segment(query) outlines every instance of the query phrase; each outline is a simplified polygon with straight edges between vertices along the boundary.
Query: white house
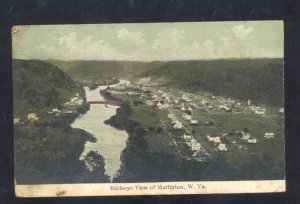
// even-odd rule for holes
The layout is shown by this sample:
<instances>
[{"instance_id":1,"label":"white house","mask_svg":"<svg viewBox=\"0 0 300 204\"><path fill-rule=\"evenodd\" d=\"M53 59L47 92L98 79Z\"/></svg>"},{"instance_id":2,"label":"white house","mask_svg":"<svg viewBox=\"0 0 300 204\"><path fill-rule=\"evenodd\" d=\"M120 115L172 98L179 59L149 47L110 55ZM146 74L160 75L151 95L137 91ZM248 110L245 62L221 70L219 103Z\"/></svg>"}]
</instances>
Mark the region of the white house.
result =
<instances>
[{"instance_id":1,"label":"white house","mask_svg":"<svg viewBox=\"0 0 300 204\"><path fill-rule=\"evenodd\" d=\"M190 123L192 125L197 125L198 124L198 120L191 120Z\"/></svg>"},{"instance_id":2,"label":"white house","mask_svg":"<svg viewBox=\"0 0 300 204\"><path fill-rule=\"evenodd\" d=\"M227 106L223 105L218 105L218 108L221 109L225 110L229 110L229 108Z\"/></svg>"},{"instance_id":3,"label":"white house","mask_svg":"<svg viewBox=\"0 0 300 204\"><path fill-rule=\"evenodd\" d=\"M279 113L284 113L284 108L283 107L279 109Z\"/></svg>"},{"instance_id":4,"label":"white house","mask_svg":"<svg viewBox=\"0 0 300 204\"><path fill-rule=\"evenodd\" d=\"M29 120L33 121L38 120L38 115L37 117L36 113L28 113L27 118Z\"/></svg>"},{"instance_id":5,"label":"white house","mask_svg":"<svg viewBox=\"0 0 300 204\"><path fill-rule=\"evenodd\" d=\"M221 144L221 142L220 137L215 137L213 140L214 145L217 146L220 144Z\"/></svg>"},{"instance_id":6,"label":"white house","mask_svg":"<svg viewBox=\"0 0 300 204\"><path fill-rule=\"evenodd\" d=\"M257 140L254 138L250 138L252 139L248 139L247 142L248 143L253 144L257 143Z\"/></svg>"},{"instance_id":7,"label":"white house","mask_svg":"<svg viewBox=\"0 0 300 204\"><path fill-rule=\"evenodd\" d=\"M156 104L159 109L161 109L163 104L162 104L159 102Z\"/></svg>"},{"instance_id":8,"label":"white house","mask_svg":"<svg viewBox=\"0 0 300 204\"><path fill-rule=\"evenodd\" d=\"M169 103L165 103L160 107L162 108L166 108L170 107Z\"/></svg>"},{"instance_id":9,"label":"white house","mask_svg":"<svg viewBox=\"0 0 300 204\"><path fill-rule=\"evenodd\" d=\"M204 99L200 102L204 105L206 105L208 102Z\"/></svg>"},{"instance_id":10,"label":"white house","mask_svg":"<svg viewBox=\"0 0 300 204\"><path fill-rule=\"evenodd\" d=\"M250 107L251 104L251 100L249 98L247 102Z\"/></svg>"},{"instance_id":11,"label":"white house","mask_svg":"<svg viewBox=\"0 0 300 204\"><path fill-rule=\"evenodd\" d=\"M154 105L153 101L149 100L148 99L145 103L149 106L153 106Z\"/></svg>"},{"instance_id":12,"label":"white house","mask_svg":"<svg viewBox=\"0 0 300 204\"><path fill-rule=\"evenodd\" d=\"M192 116L187 114L186 114L182 116L184 117L183 118L186 120L192 120Z\"/></svg>"},{"instance_id":13,"label":"white house","mask_svg":"<svg viewBox=\"0 0 300 204\"><path fill-rule=\"evenodd\" d=\"M188 133L184 133L183 138L186 139L192 139L192 136Z\"/></svg>"},{"instance_id":14,"label":"white house","mask_svg":"<svg viewBox=\"0 0 300 204\"><path fill-rule=\"evenodd\" d=\"M192 142L191 147L192 151L199 151L201 148L201 144L199 142L195 141L196 142Z\"/></svg>"},{"instance_id":15,"label":"white house","mask_svg":"<svg viewBox=\"0 0 300 204\"><path fill-rule=\"evenodd\" d=\"M222 144L219 144L217 148L218 148L219 151L227 151L227 148L225 144L224 143L220 143Z\"/></svg>"},{"instance_id":16,"label":"white house","mask_svg":"<svg viewBox=\"0 0 300 204\"><path fill-rule=\"evenodd\" d=\"M82 99L81 99L77 96L72 98L71 97L70 102L65 103L65 105L82 105L83 101Z\"/></svg>"},{"instance_id":17,"label":"white house","mask_svg":"<svg viewBox=\"0 0 300 204\"><path fill-rule=\"evenodd\" d=\"M209 141L214 143L217 144L221 143L220 137L216 136L218 137L212 137L214 136L207 135L207 137Z\"/></svg>"},{"instance_id":18,"label":"white house","mask_svg":"<svg viewBox=\"0 0 300 204\"><path fill-rule=\"evenodd\" d=\"M207 135L208 141L211 141L211 143L214 139L215 138L209 135Z\"/></svg>"},{"instance_id":19,"label":"white house","mask_svg":"<svg viewBox=\"0 0 300 204\"><path fill-rule=\"evenodd\" d=\"M248 133L242 132L242 135L241 140L248 140L250 137L251 136L250 133Z\"/></svg>"},{"instance_id":20,"label":"white house","mask_svg":"<svg viewBox=\"0 0 300 204\"><path fill-rule=\"evenodd\" d=\"M183 128L183 124L181 122L177 121L174 125L174 129L182 129Z\"/></svg>"},{"instance_id":21,"label":"white house","mask_svg":"<svg viewBox=\"0 0 300 204\"><path fill-rule=\"evenodd\" d=\"M162 96L163 97L167 97L168 96L167 93L163 93Z\"/></svg>"},{"instance_id":22,"label":"white house","mask_svg":"<svg viewBox=\"0 0 300 204\"><path fill-rule=\"evenodd\" d=\"M14 118L13 121L14 124L16 124L20 122L20 118Z\"/></svg>"},{"instance_id":23,"label":"white house","mask_svg":"<svg viewBox=\"0 0 300 204\"><path fill-rule=\"evenodd\" d=\"M170 113L169 115L168 113L168 118L172 119L173 117L174 119L174 115Z\"/></svg>"},{"instance_id":24,"label":"white house","mask_svg":"<svg viewBox=\"0 0 300 204\"><path fill-rule=\"evenodd\" d=\"M60 110L56 108L54 108L53 107L52 112L60 112Z\"/></svg>"},{"instance_id":25,"label":"white house","mask_svg":"<svg viewBox=\"0 0 300 204\"><path fill-rule=\"evenodd\" d=\"M179 122L175 117L171 119L173 124L174 124L178 122Z\"/></svg>"},{"instance_id":26,"label":"white house","mask_svg":"<svg viewBox=\"0 0 300 204\"><path fill-rule=\"evenodd\" d=\"M269 132L264 134L264 138L269 139L273 139L274 137L274 133Z\"/></svg>"}]
</instances>

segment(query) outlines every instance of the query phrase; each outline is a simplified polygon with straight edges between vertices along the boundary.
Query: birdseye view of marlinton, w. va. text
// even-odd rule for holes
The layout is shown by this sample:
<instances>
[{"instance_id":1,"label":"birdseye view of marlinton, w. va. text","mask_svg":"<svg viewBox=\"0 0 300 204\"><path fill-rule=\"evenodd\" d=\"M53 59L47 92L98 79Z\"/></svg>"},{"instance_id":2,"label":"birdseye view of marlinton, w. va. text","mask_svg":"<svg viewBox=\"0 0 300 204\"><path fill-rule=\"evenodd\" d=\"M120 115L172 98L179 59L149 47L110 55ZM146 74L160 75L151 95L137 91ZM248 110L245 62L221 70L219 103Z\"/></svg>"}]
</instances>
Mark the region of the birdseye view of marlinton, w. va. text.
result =
<instances>
[{"instance_id":1,"label":"birdseye view of marlinton, w. va. text","mask_svg":"<svg viewBox=\"0 0 300 204\"><path fill-rule=\"evenodd\" d=\"M268 181L273 182L285 180L284 150L285 132L283 73L284 68L283 43L283 21L237 21L231 22L142 23L138 24L37 25L23 26L12 27L13 55L13 88L15 167L15 187L58 185L63 184L99 184L108 185L106 190L130 192L136 189L162 191L167 194L167 190L202 189L209 188L210 182L249 182ZM203 183L185 185L188 182L208 182L207 186ZM61 194L69 193L61 190Z\"/></svg>"}]
</instances>

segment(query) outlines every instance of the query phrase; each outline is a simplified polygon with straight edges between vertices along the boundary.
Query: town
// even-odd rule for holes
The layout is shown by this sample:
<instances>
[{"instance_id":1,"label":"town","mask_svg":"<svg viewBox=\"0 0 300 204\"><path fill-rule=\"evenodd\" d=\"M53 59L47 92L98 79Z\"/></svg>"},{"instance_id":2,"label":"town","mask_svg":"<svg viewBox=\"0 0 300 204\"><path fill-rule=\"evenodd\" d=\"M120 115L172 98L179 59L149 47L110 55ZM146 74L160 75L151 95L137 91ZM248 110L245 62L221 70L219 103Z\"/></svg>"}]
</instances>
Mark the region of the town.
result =
<instances>
[{"instance_id":1,"label":"town","mask_svg":"<svg viewBox=\"0 0 300 204\"><path fill-rule=\"evenodd\" d=\"M219 152L225 152L233 150L245 150L250 149L259 142L271 142L276 136L273 129L266 128L258 133L247 126L248 122L236 122L242 125L233 125L233 127L227 127L221 122L227 118L237 117L237 120L244 120L245 117L252 117L259 122L270 120L275 117L284 115L284 108L277 109L258 106L253 105L250 99L242 102L231 98L226 98L222 96L217 96L207 93L189 93L169 87L148 86L149 80L139 80L138 82L124 83L120 83L116 86L109 86L101 93L112 96L102 101L87 101L88 104L105 104L105 108L113 105L120 106L124 101L128 101L135 111L139 113L135 119L144 125L144 129L150 133L149 144L153 143L153 147L160 143L160 148L155 147L152 149L160 151L168 152L175 150L175 154L182 158L189 160L206 161L210 159ZM76 95L63 105L61 109L54 108L42 114L43 120L48 120L52 117L63 117L74 114L78 115L77 108L86 102L77 92ZM39 116L30 109L27 116L27 121L35 122L39 120ZM20 122L20 118L14 118L15 124ZM154 137L159 137L156 142ZM116 101L110 99L116 99Z\"/></svg>"},{"instance_id":2,"label":"town","mask_svg":"<svg viewBox=\"0 0 300 204\"><path fill-rule=\"evenodd\" d=\"M251 120L255 119L261 121L270 120L278 115L283 115L285 109L281 108L279 110L253 105L250 99L242 102L231 98L225 98L221 96L216 96L207 93L199 94L188 93L168 87L160 87L150 86L146 83L141 83L142 79L138 82L126 83L112 87L108 86L104 91L117 100L124 101L128 101L134 110L138 111L135 118L144 125L144 129L149 132L153 132L156 128L156 133L163 136L159 138L162 148L175 149L177 155L188 160L206 161L210 159L219 152L225 152L233 150L245 150L250 149L259 142L271 142L276 136L273 129L264 128L264 132L259 130L260 133L247 126L247 123L240 123L243 125L233 129L222 125L222 120L227 117L245 117L254 116ZM158 137L151 133L152 137ZM159 121L156 125L154 121ZM150 144L153 139L149 139ZM159 119L154 120L155 117Z\"/></svg>"}]
</instances>

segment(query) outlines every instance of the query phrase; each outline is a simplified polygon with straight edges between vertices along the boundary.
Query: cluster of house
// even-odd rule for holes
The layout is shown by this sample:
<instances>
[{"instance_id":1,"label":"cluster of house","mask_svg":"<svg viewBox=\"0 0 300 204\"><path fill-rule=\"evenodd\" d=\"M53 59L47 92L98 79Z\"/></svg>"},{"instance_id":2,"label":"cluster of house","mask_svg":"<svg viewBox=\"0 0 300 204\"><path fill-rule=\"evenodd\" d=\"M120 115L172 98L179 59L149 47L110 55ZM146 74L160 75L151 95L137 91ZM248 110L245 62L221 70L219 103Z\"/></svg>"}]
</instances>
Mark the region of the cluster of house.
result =
<instances>
[{"instance_id":1,"label":"cluster of house","mask_svg":"<svg viewBox=\"0 0 300 204\"><path fill-rule=\"evenodd\" d=\"M220 105L219 104L218 109L224 110L226 112L232 112L232 109L225 105Z\"/></svg>"},{"instance_id":2,"label":"cluster of house","mask_svg":"<svg viewBox=\"0 0 300 204\"><path fill-rule=\"evenodd\" d=\"M251 144L253 144L257 143L256 137L255 139L252 135L251 137L251 134L248 132L243 131L239 132L241 131L236 132L242 134L241 139L241 140Z\"/></svg>"},{"instance_id":3,"label":"cluster of house","mask_svg":"<svg viewBox=\"0 0 300 204\"><path fill-rule=\"evenodd\" d=\"M152 107L152 109L157 110L164 109L162 108L167 108L171 106L171 100L167 93L163 92L162 90L158 90L158 92L161 96L162 100L158 99L160 98L159 96L154 94L153 96L152 94L152 100L148 100L148 103L150 103ZM147 100L146 103L147 105Z\"/></svg>"},{"instance_id":4,"label":"cluster of house","mask_svg":"<svg viewBox=\"0 0 300 204\"><path fill-rule=\"evenodd\" d=\"M76 96L71 98L70 101L67 102L63 105L82 105L84 101L82 98L81 99L78 93L76 93Z\"/></svg>"},{"instance_id":5,"label":"cluster of house","mask_svg":"<svg viewBox=\"0 0 300 204\"><path fill-rule=\"evenodd\" d=\"M59 109L55 108L51 109L53 110L46 112L49 114L55 114L57 117L59 115L61 111Z\"/></svg>"},{"instance_id":6,"label":"cluster of house","mask_svg":"<svg viewBox=\"0 0 300 204\"><path fill-rule=\"evenodd\" d=\"M196 105L191 103L192 100L187 96L186 95L182 95L181 100L183 101L180 104L178 99L172 99L172 97L169 97L167 93L163 92L162 90L158 90L158 92L161 96L163 100L164 101L158 101L159 96L155 95L152 96L153 100L147 100L145 103L148 105L153 106L151 107L155 110L157 110L170 107L171 106L179 103L180 109L184 112L183 115L182 115L185 120L190 121L191 126L192 125L197 125L199 122L197 120L193 119L192 118L191 114L187 114L186 111L192 112L192 107L195 107ZM181 129L182 127L182 123L177 120L172 113L167 116L171 119L175 129Z\"/></svg>"},{"instance_id":7,"label":"cluster of house","mask_svg":"<svg viewBox=\"0 0 300 204\"><path fill-rule=\"evenodd\" d=\"M219 105L214 109L224 110L226 112L232 112L232 109L230 107L235 103L239 105L241 105L241 103L239 103L232 99L228 98L227 102L223 97L220 97L218 100L221 105ZM209 103L206 99L202 99L201 104L211 110L215 108L211 105ZM213 99L217 98L214 96L209 97L212 99Z\"/></svg>"},{"instance_id":8,"label":"cluster of house","mask_svg":"<svg viewBox=\"0 0 300 204\"><path fill-rule=\"evenodd\" d=\"M191 102L192 100L187 96L186 95L182 95L182 97L181 97L183 101L187 102Z\"/></svg>"},{"instance_id":9,"label":"cluster of house","mask_svg":"<svg viewBox=\"0 0 300 204\"><path fill-rule=\"evenodd\" d=\"M156 94L152 94L150 100L149 98L144 102L149 106L151 106L153 110L158 110L166 108L172 107L175 109L179 109L185 113L186 113L186 111L192 112L192 110L199 107L199 105L195 103L193 103L191 99L187 96L183 95L179 98L175 98L171 96L169 96L166 92L162 90L158 90ZM191 118L191 116L184 116L185 119L191 121L191 124L198 124L198 121ZM208 103L203 103L206 104Z\"/></svg>"},{"instance_id":10,"label":"cluster of house","mask_svg":"<svg viewBox=\"0 0 300 204\"><path fill-rule=\"evenodd\" d=\"M27 115L27 119L31 121L35 121L39 119L36 113L32 112L29 112ZM13 123L15 124L20 123L21 119L18 117L17 117L13 119Z\"/></svg>"},{"instance_id":11,"label":"cluster of house","mask_svg":"<svg viewBox=\"0 0 300 204\"><path fill-rule=\"evenodd\" d=\"M53 108L52 110L47 112L49 114L53 114L57 116L59 116L62 111L57 108ZM66 110L62 112L65 113L70 114L75 112L77 111Z\"/></svg>"},{"instance_id":12,"label":"cluster of house","mask_svg":"<svg viewBox=\"0 0 300 204\"><path fill-rule=\"evenodd\" d=\"M225 144L222 142L220 137L218 136L215 137L210 135L207 135L207 137L208 141L212 142L215 147L220 151L226 151L228 150ZM241 140L250 144L256 144L257 142L256 138L255 138L247 131L237 131L236 134L239 135ZM272 136L273 135L274 137L274 133L266 133L265 136L265 138L269 138L269 140ZM229 135L230 134L223 134L223 137L225 137ZM237 142L235 141L231 142L234 144Z\"/></svg>"},{"instance_id":13,"label":"cluster of house","mask_svg":"<svg viewBox=\"0 0 300 204\"><path fill-rule=\"evenodd\" d=\"M192 135L186 132L182 137L185 141L188 146L192 148L190 149L193 151L200 151L201 149L201 144L196 140L192 137Z\"/></svg>"},{"instance_id":14,"label":"cluster of house","mask_svg":"<svg viewBox=\"0 0 300 204\"><path fill-rule=\"evenodd\" d=\"M220 151L226 151L228 150L225 144L223 143L222 142L220 138L220 137L217 136L215 137L208 135L207 136L208 141L212 142L215 147Z\"/></svg>"},{"instance_id":15,"label":"cluster of house","mask_svg":"<svg viewBox=\"0 0 300 204\"><path fill-rule=\"evenodd\" d=\"M266 112L266 109L261 107L252 105L251 107L250 105L250 110L254 112L255 114L265 116Z\"/></svg>"},{"instance_id":16,"label":"cluster of house","mask_svg":"<svg viewBox=\"0 0 300 204\"><path fill-rule=\"evenodd\" d=\"M227 101L229 104L240 106L242 105L242 103L235 100L231 98L228 98ZM249 103L251 103L249 99L248 102Z\"/></svg>"},{"instance_id":17,"label":"cluster of house","mask_svg":"<svg viewBox=\"0 0 300 204\"><path fill-rule=\"evenodd\" d=\"M110 89L109 91L111 94L120 95L144 95L141 93L147 89L145 86L136 85L130 84L132 85L126 84L122 84L120 85L116 87L115 86L113 90Z\"/></svg>"},{"instance_id":18,"label":"cluster of house","mask_svg":"<svg viewBox=\"0 0 300 204\"><path fill-rule=\"evenodd\" d=\"M198 120L192 119L192 116L186 113L184 115L183 113L183 118L188 121L190 121L190 124L193 125L198 125L199 121L198 123Z\"/></svg>"},{"instance_id":19,"label":"cluster of house","mask_svg":"<svg viewBox=\"0 0 300 204\"><path fill-rule=\"evenodd\" d=\"M153 103L152 108L154 110L158 110L170 107L169 103L165 103L164 101L154 100L153 102L152 100L152 105ZM149 105L149 102L148 103Z\"/></svg>"},{"instance_id":20,"label":"cluster of house","mask_svg":"<svg viewBox=\"0 0 300 204\"><path fill-rule=\"evenodd\" d=\"M168 118L172 119L171 120L172 125L173 123L173 128L176 129L182 129L183 127L182 121L181 123L174 115L170 113L169 115L168 113Z\"/></svg>"}]
</instances>

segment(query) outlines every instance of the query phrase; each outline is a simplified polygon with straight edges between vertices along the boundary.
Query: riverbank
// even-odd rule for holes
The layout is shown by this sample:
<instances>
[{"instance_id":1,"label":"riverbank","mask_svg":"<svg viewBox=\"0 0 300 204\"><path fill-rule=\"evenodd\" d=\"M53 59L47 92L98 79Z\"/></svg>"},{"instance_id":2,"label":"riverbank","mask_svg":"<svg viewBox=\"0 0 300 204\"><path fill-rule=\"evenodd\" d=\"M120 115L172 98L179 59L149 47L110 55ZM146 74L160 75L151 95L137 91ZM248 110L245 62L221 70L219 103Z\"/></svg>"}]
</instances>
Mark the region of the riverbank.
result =
<instances>
[{"instance_id":1,"label":"riverbank","mask_svg":"<svg viewBox=\"0 0 300 204\"><path fill-rule=\"evenodd\" d=\"M88 141L85 145L84 150L81 155L79 159L83 159L85 155L87 155L89 151L95 151L102 155L105 161L105 172L110 178L114 177L121 164L120 157L122 150L126 147L126 143L128 136L126 132L107 125L103 122L116 114L118 107L109 105L107 107L103 104L90 104L90 110L72 123L72 128L78 128L83 129L88 132L95 136L97 141L94 143ZM104 98L100 95L100 91L108 86L100 86L92 91L87 87L85 87L85 91L88 101L93 100L104 100ZM87 169L89 166L87 163Z\"/></svg>"},{"instance_id":2,"label":"riverbank","mask_svg":"<svg viewBox=\"0 0 300 204\"><path fill-rule=\"evenodd\" d=\"M72 113L65 113L62 111L56 115L41 111L39 113L39 119L34 121L24 118L18 123L14 125L15 166L15 179L17 184L39 184L62 183L90 183L109 182L109 179L104 170L104 160L103 156L94 151L89 151L79 160L82 153L87 142L94 143L98 140L93 135L81 129L71 127L71 123L85 114L90 108L85 99L82 104L74 107ZM93 166L92 170L86 168L86 162Z\"/></svg>"}]
</instances>

